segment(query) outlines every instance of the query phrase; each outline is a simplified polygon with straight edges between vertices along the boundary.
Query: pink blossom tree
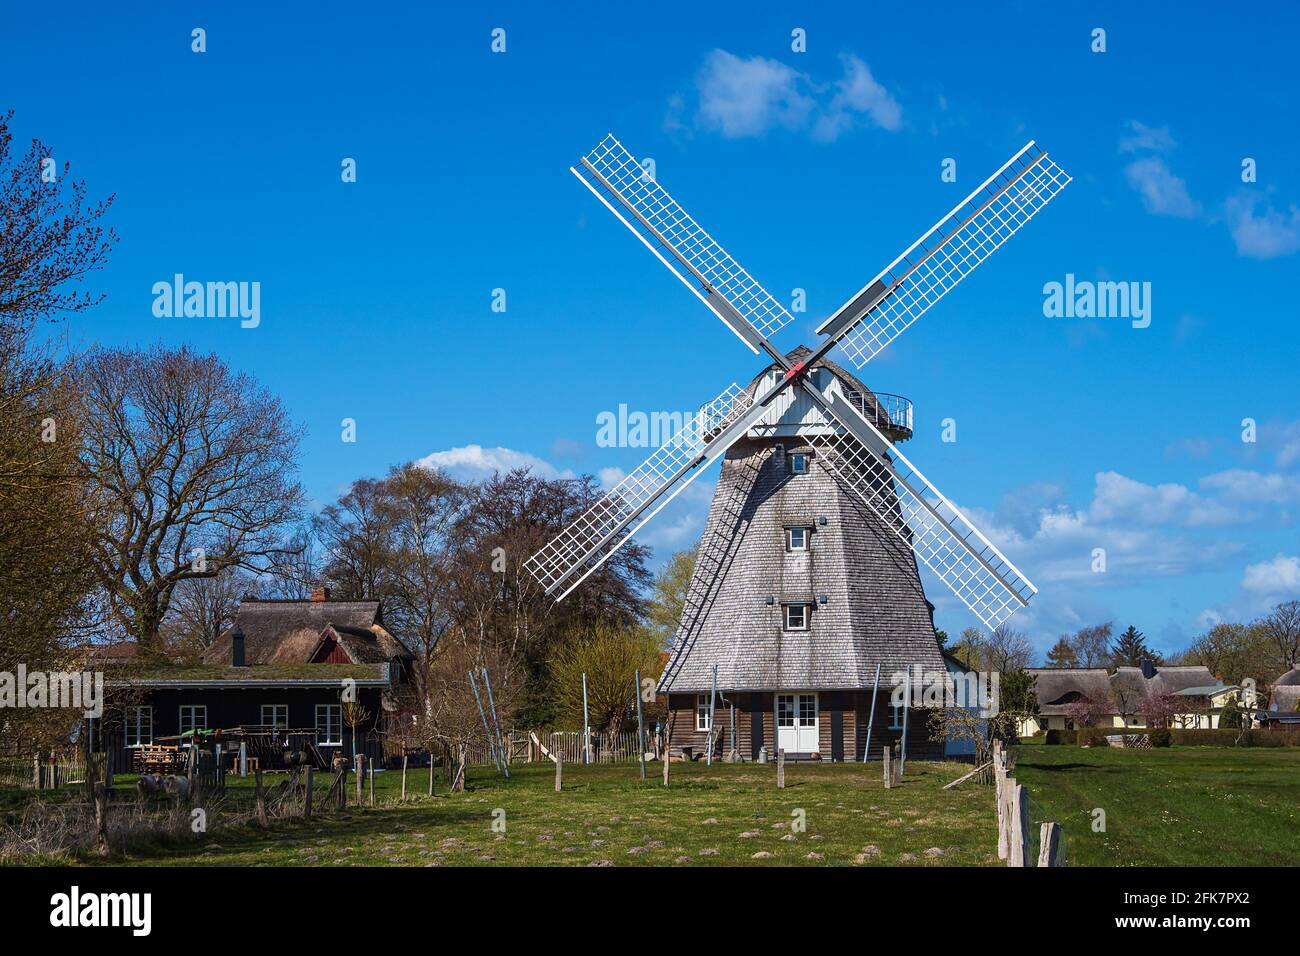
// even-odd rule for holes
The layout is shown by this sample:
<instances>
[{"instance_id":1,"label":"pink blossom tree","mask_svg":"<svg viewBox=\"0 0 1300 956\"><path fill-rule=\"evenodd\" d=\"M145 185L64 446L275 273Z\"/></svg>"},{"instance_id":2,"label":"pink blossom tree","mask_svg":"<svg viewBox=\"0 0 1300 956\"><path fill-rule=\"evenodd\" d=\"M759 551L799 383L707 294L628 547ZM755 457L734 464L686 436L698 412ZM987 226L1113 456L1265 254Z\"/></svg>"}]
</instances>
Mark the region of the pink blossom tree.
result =
<instances>
[{"instance_id":1,"label":"pink blossom tree","mask_svg":"<svg viewBox=\"0 0 1300 956\"><path fill-rule=\"evenodd\" d=\"M1097 700L1086 695L1065 705L1064 710L1067 717L1077 727L1090 727L1095 725L1105 717L1111 710L1106 702Z\"/></svg>"}]
</instances>

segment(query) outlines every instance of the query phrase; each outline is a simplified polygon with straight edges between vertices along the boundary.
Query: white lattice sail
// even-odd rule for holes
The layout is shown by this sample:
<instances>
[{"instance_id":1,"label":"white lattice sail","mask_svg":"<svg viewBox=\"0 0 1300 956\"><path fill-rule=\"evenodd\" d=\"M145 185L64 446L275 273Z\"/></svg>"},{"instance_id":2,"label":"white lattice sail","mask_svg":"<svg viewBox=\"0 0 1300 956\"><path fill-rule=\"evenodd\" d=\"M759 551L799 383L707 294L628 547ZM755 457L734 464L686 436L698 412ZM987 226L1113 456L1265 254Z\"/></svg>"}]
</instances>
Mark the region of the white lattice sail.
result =
<instances>
[{"instance_id":1,"label":"white lattice sail","mask_svg":"<svg viewBox=\"0 0 1300 956\"><path fill-rule=\"evenodd\" d=\"M895 447L891 446L867 420L859 415L862 425L874 432L882 448L888 448L894 462L887 462L847 431L821 430L806 437L819 452L815 459L840 481L853 490L951 591L991 630L1007 620L1018 608L1025 606L1038 589Z\"/></svg>"},{"instance_id":2,"label":"white lattice sail","mask_svg":"<svg viewBox=\"0 0 1300 956\"><path fill-rule=\"evenodd\" d=\"M840 336L839 344L853 364L864 366L1023 226L1070 182L1072 178L1031 141L818 328L820 333L881 291L886 293Z\"/></svg>"},{"instance_id":3,"label":"white lattice sail","mask_svg":"<svg viewBox=\"0 0 1300 956\"><path fill-rule=\"evenodd\" d=\"M564 587L561 598L591 574L702 471L698 466L687 475L685 469L708 462L697 462L712 437L751 408L752 398L748 392L734 383L706 405L654 453L595 502L587 511L522 565L550 594ZM673 491L655 503L672 483L679 482Z\"/></svg>"},{"instance_id":4,"label":"white lattice sail","mask_svg":"<svg viewBox=\"0 0 1300 956\"><path fill-rule=\"evenodd\" d=\"M725 315L712 306L696 285L704 285L729 302L741 316L765 337L771 337L794 317L779 303L684 210L613 135L608 135L571 170L644 243L753 350L757 351Z\"/></svg>"}]
</instances>

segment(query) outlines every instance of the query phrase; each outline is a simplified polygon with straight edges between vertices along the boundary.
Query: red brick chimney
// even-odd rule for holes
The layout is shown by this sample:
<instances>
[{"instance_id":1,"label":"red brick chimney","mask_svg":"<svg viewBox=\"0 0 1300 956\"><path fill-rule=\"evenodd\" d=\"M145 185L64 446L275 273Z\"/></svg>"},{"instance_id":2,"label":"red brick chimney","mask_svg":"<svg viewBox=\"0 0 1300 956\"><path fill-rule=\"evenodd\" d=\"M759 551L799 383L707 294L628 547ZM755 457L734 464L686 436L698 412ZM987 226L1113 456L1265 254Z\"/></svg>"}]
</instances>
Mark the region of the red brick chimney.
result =
<instances>
[{"instance_id":1,"label":"red brick chimney","mask_svg":"<svg viewBox=\"0 0 1300 956\"><path fill-rule=\"evenodd\" d=\"M330 600L330 588L321 585L314 588L311 593L311 602L326 602Z\"/></svg>"}]
</instances>

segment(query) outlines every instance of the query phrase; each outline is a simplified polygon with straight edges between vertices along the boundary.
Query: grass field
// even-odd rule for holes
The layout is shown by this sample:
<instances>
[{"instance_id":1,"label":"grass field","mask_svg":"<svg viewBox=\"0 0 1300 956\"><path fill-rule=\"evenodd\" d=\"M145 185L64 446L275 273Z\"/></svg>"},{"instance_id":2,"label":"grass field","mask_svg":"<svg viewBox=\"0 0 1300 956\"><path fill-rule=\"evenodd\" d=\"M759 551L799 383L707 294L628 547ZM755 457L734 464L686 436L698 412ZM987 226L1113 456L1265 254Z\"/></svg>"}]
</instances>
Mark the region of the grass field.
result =
<instances>
[{"instance_id":1,"label":"grass field","mask_svg":"<svg viewBox=\"0 0 1300 956\"><path fill-rule=\"evenodd\" d=\"M1300 749L1179 747L1150 750L1064 746L1022 746L1014 776L1029 789L1036 815L1063 823L1068 864L1084 866L1213 865L1300 866ZM1105 810L1106 832L1092 832L1093 808Z\"/></svg>"},{"instance_id":2,"label":"grass field","mask_svg":"<svg viewBox=\"0 0 1300 956\"><path fill-rule=\"evenodd\" d=\"M996 866L994 792L969 782L946 792L940 788L970 768L966 764L911 762L903 784L884 790L879 765L809 764L788 766L786 790L777 790L773 765L673 764L671 788L663 788L652 764L648 782L640 783L635 765L565 766L565 792L554 793L552 764L517 765L508 784L488 768L473 768L467 792L453 795L423 796L428 770L411 770L409 802L400 804L400 771L375 774L377 806L274 821L269 828L222 825L220 808L211 832L136 850L108 862L145 865L345 866L350 865L463 866L937 865ZM1022 746L1014 776L1030 790L1032 818L1062 821L1068 866L1213 865L1300 865L1300 750L1201 748L1142 750ZM251 781L230 777L225 807L251 806ZM0 797L1 815L36 795L14 791ZM1105 832L1091 829L1094 807L1106 810ZM119 778L120 799L130 801L131 777ZM38 795L41 800L70 799L66 793ZM493 830L503 811L505 831ZM267 775L272 786L284 777Z\"/></svg>"},{"instance_id":3,"label":"grass field","mask_svg":"<svg viewBox=\"0 0 1300 956\"><path fill-rule=\"evenodd\" d=\"M880 765L788 765L785 790L776 789L774 765L673 764L671 787L663 788L650 765L651 779L641 784L636 765L565 766L563 794L554 793L552 764L517 765L508 784L486 768L475 769L466 793L413 798L406 804L347 810L348 820L327 814L311 821L278 819L267 832L252 826L221 830L196 839L190 846L156 848L132 861L145 864L542 866L549 865L989 865L997 863L993 792L970 786L942 792L941 787L969 767L915 761L905 781L888 791L883 788ZM400 794L400 771L375 774L377 801L396 800ZM427 770L411 772L410 789L418 792L427 787ZM495 810L504 810L505 833L492 831ZM796 812L801 811L807 828L798 833Z\"/></svg>"}]
</instances>

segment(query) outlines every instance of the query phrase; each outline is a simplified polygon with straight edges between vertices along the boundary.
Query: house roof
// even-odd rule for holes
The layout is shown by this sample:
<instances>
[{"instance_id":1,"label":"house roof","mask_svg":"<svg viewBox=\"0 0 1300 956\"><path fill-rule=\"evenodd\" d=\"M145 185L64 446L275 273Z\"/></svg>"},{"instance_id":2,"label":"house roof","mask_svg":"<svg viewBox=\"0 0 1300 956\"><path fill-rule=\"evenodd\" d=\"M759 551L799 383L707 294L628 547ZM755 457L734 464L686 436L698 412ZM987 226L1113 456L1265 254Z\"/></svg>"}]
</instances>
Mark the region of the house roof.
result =
<instances>
[{"instance_id":1,"label":"house roof","mask_svg":"<svg viewBox=\"0 0 1300 956\"><path fill-rule=\"evenodd\" d=\"M1286 686L1300 686L1300 668L1293 668L1283 674L1273 682L1273 687Z\"/></svg>"},{"instance_id":2,"label":"house roof","mask_svg":"<svg viewBox=\"0 0 1300 956\"><path fill-rule=\"evenodd\" d=\"M1158 666L1152 678L1145 678L1140 667L1121 666L1113 674L1102 668L1033 668L1028 671L1037 678L1036 684L1040 715L1065 715L1065 705L1084 697L1114 705L1114 693L1127 695L1134 703L1147 695L1174 694L1184 696L1207 696L1231 688L1215 679L1209 670L1202 665Z\"/></svg>"},{"instance_id":3,"label":"house roof","mask_svg":"<svg viewBox=\"0 0 1300 956\"><path fill-rule=\"evenodd\" d=\"M1036 688L1039 704L1039 712L1043 715L1065 715L1065 706L1084 697L1103 702L1110 699L1109 673L1103 668L1032 668L1027 671L1036 678Z\"/></svg>"},{"instance_id":4,"label":"house roof","mask_svg":"<svg viewBox=\"0 0 1300 956\"><path fill-rule=\"evenodd\" d=\"M333 626L343 644L357 661L373 663L398 658L409 658L414 656L382 626L382 610L380 601L308 601L246 600L241 603L236 616L236 626L243 632L245 640L245 660L248 665L306 663L318 645L327 626ZM204 664L229 664L233 661L230 629L219 636L200 658Z\"/></svg>"},{"instance_id":5,"label":"house roof","mask_svg":"<svg viewBox=\"0 0 1300 956\"><path fill-rule=\"evenodd\" d=\"M1277 711L1285 711L1300 710L1300 686L1275 686L1271 689L1269 706Z\"/></svg>"},{"instance_id":6,"label":"house roof","mask_svg":"<svg viewBox=\"0 0 1300 956\"><path fill-rule=\"evenodd\" d=\"M124 672L122 676L108 682L110 686L125 686L155 688L254 687L310 686L314 685L336 687L344 680L351 680L362 686L387 686L389 682L387 663L349 664L299 664L266 664L253 667L233 667L220 664L179 666L165 665Z\"/></svg>"}]
</instances>

